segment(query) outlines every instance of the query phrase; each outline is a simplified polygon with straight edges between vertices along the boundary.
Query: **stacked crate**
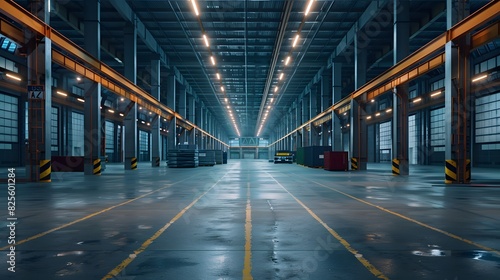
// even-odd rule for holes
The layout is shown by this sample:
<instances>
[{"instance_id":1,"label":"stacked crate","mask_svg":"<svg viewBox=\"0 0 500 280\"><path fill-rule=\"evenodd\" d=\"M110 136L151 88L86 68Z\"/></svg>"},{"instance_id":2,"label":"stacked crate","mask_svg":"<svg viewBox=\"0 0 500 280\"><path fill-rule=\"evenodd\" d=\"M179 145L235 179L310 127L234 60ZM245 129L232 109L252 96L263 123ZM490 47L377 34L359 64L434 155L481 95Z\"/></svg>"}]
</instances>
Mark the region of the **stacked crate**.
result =
<instances>
[{"instance_id":1,"label":"stacked crate","mask_svg":"<svg viewBox=\"0 0 500 280\"><path fill-rule=\"evenodd\" d=\"M168 158L168 167L171 168L196 167L200 166L199 165L199 161L198 150L196 145L179 145L177 149L169 150L167 154Z\"/></svg>"}]
</instances>

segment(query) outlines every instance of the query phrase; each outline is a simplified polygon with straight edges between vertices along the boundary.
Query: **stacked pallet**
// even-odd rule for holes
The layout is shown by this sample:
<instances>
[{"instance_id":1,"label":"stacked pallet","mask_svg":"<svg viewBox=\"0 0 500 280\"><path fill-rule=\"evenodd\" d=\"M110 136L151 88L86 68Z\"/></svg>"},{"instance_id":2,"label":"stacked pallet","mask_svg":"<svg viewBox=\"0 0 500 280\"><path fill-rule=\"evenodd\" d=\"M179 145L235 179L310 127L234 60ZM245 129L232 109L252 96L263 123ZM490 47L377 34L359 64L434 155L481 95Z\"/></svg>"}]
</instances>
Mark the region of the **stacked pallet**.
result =
<instances>
[{"instance_id":1,"label":"stacked pallet","mask_svg":"<svg viewBox=\"0 0 500 280\"><path fill-rule=\"evenodd\" d=\"M167 154L168 156L168 168L176 168L199 167L199 155L197 147L190 145L181 145L177 148L179 149L169 150Z\"/></svg>"},{"instance_id":2,"label":"stacked pallet","mask_svg":"<svg viewBox=\"0 0 500 280\"><path fill-rule=\"evenodd\" d=\"M200 150L198 154L199 160L199 166L213 166L216 164L215 153L213 150Z\"/></svg>"}]
</instances>

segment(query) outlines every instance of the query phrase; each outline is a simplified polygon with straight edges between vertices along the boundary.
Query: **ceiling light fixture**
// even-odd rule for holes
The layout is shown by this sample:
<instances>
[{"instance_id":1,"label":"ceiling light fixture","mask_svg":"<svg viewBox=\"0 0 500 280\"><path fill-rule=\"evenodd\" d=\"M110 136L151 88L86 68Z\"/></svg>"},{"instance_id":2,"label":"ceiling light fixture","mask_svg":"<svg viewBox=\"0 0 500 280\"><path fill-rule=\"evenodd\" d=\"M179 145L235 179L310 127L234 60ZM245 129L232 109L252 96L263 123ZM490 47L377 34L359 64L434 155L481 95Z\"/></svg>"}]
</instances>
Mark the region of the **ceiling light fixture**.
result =
<instances>
[{"instance_id":1,"label":"ceiling light fixture","mask_svg":"<svg viewBox=\"0 0 500 280\"><path fill-rule=\"evenodd\" d=\"M217 79L220 80L221 78L219 73L216 73Z\"/></svg>"},{"instance_id":2,"label":"ceiling light fixture","mask_svg":"<svg viewBox=\"0 0 500 280\"><path fill-rule=\"evenodd\" d=\"M67 94L63 92L59 91L55 91L58 92L56 93L63 96L67 96Z\"/></svg>"},{"instance_id":3,"label":"ceiling light fixture","mask_svg":"<svg viewBox=\"0 0 500 280\"><path fill-rule=\"evenodd\" d=\"M472 82L476 82L484 79L488 77L488 75L486 74L484 75L482 75L473 79L472 78Z\"/></svg>"},{"instance_id":4,"label":"ceiling light fixture","mask_svg":"<svg viewBox=\"0 0 500 280\"><path fill-rule=\"evenodd\" d=\"M124 117L124 114L123 113L119 113L120 116L123 117Z\"/></svg>"},{"instance_id":5,"label":"ceiling light fixture","mask_svg":"<svg viewBox=\"0 0 500 280\"><path fill-rule=\"evenodd\" d=\"M275 94L278 90L278 87L276 86L274 90Z\"/></svg>"},{"instance_id":6,"label":"ceiling light fixture","mask_svg":"<svg viewBox=\"0 0 500 280\"><path fill-rule=\"evenodd\" d=\"M115 113L115 111L111 109L108 109L108 112L113 113Z\"/></svg>"},{"instance_id":7,"label":"ceiling light fixture","mask_svg":"<svg viewBox=\"0 0 500 280\"><path fill-rule=\"evenodd\" d=\"M305 12L305 16L307 16L309 12L314 1L315 0L310 0L307 7Z\"/></svg>"},{"instance_id":8,"label":"ceiling light fixture","mask_svg":"<svg viewBox=\"0 0 500 280\"><path fill-rule=\"evenodd\" d=\"M366 119L368 120L372 118L372 116L367 116Z\"/></svg>"},{"instance_id":9,"label":"ceiling light fixture","mask_svg":"<svg viewBox=\"0 0 500 280\"><path fill-rule=\"evenodd\" d=\"M282 80L284 75L284 73L281 73L279 77L279 80Z\"/></svg>"},{"instance_id":10,"label":"ceiling light fixture","mask_svg":"<svg viewBox=\"0 0 500 280\"><path fill-rule=\"evenodd\" d=\"M288 64L290 60L290 56L289 56L286 58L285 65L289 65Z\"/></svg>"},{"instance_id":11,"label":"ceiling light fixture","mask_svg":"<svg viewBox=\"0 0 500 280\"><path fill-rule=\"evenodd\" d=\"M191 0L193 7L193 8L195 12L196 16L199 16L199 12L197 7L196 2L195 0Z\"/></svg>"},{"instance_id":12,"label":"ceiling light fixture","mask_svg":"<svg viewBox=\"0 0 500 280\"><path fill-rule=\"evenodd\" d=\"M420 98L417 98L412 101L413 103L417 103L423 100L421 99L423 98L418 97Z\"/></svg>"},{"instance_id":13,"label":"ceiling light fixture","mask_svg":"<svg viewBox=\"0 0 500 280\"><path fill-rule=\"evenodd\" d=\"M292 47L295 47L298 41L299 37L298 33L295 37L294 41L292 45Z\"/></svg>"},{"instance_id":14,"label":"ceiling light fixture","mask_svg":"<svg viewBox=\"0 0 500 280\"><path fill-rule=\"evenodd\" d=\"M221 86L221 91L224 92L224 90L225 90L223 86Z\"/></svg>"},{"instance_id":15,"label":"ceiling light fixture","mask_svg":"<svg viewBox=\"0 0 500 280\"><path fill-rule=\"evenodd\" d=\"M211 61L214 66L215 64L215 60L213 56L209 57L211 58Z\"/></svg>"},{"instance_id":16,"label":"ceiling light fixture","mask_svg":"<svg viewBox=\"0 0 500 280\"><path fill-rule=\"evenodd\" d=\"M386 113L388 113L392 112L392 108L388 108L386 111Z\"/></svg>"},{"instance_id":17,"label":"ceiling light fixture","mask_svg":"<svg viewBox=\"0 0 500 280\"><path fill-rule=\"evenodd\" d=\"M377 116L377 117L381 115L381 113L379 112L374 115Z\"/></svg>"},{"instance_id":18,"label":"ceiling light fixture","mask_svg":"<svg viewBox=\"0 0 500 280\"><path fill-rule=\"evenodd\" d=\"M85 101L85 100L81 98L77 98L77 101L84 103Z\"/></svg>"},{"instance_id":19,"label":"ceiling light fixture","mask_svg":"<svg viewBox=\"0 0 500 280\"><path fill-rule=\"evenodd\" d=\"M206 35L204 34L203 33L203 38L207 47L209 47L209 43Z\"/></svg>"},{"instance_id":20,"label":"ceiling light fixture","mask_svg":"<svg viewBox=\"0 0 500 280\"><path fill-rule=\"evenodd\" d=\"M430 96L433 97L434 97L439 95L443 92L440 90L438 91L437 91L433 93L432 92Z\"/></svg>"}]
</instances>

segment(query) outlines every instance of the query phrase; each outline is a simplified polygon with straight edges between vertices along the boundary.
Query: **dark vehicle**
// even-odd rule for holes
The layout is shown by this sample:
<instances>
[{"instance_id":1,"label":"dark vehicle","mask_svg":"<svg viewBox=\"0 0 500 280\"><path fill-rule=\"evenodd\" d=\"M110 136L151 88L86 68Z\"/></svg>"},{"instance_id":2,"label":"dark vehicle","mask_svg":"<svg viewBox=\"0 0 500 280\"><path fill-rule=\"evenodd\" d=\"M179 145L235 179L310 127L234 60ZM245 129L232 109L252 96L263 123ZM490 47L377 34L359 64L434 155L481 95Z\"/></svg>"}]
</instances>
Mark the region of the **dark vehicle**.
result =
<instances>
[{"instance_id":1,"label":"dark vehicle","mask_svg":"<svg viewBox=\"0 0 500 280\"><path fill-rule=\"evenodd\" d=\"M293 153L289 151L276 151L274 158L274 163L293 163Z\"/></svg>"}]
</instances>

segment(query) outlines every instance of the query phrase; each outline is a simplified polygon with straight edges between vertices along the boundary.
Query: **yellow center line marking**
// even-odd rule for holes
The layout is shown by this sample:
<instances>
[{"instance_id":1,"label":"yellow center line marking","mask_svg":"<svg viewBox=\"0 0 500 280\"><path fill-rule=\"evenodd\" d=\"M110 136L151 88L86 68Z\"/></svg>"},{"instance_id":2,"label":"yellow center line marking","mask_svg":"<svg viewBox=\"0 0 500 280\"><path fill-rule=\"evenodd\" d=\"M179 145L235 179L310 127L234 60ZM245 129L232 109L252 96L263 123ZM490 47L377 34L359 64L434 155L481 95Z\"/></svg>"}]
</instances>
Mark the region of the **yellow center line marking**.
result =
<instances>
[{"instance_id":1,"label":"yellow center line marking","mask_svg":"<svg viewBox=\"0 0 500 280\"><path fill-rule=\"evenodd\" d=\"M336 239L351 253L352 253L359 262L369 271L376 277L380 279L384 279L388 280L389 278L386 276L366 259L343 238L334 230L331 228L320 218L309 208L301 201L291 193L270 174L266 172L278 185L282 188L296 201L316 220Z\"/></svg>"},{"instance_id":2,"label":"yellow center line marking","mask_svg":"<svg viewBox=\"0 0 500 280\"><path fill-rule=\"evenodd\" d=\"M330 189L343 195L358 201L365 204L376 208L387 213L391 214L406 220L427 228L440 233L469 244L493 253L500 255L500 251L494 249L480 244L446 231L426 224L417 220L408 217L380 206L361 199L346 193L331 187L322 184L314 181L310 181L320 186Z\"/></svg>"},{"instance_id":3,"label":"yellow center line marking","mask_svg":"<svg viewBox=\"0 0 500 280\"><path fill-rule=\"evenodd\" d=\"M229 171L219 179L216 183L212 185L209 189L199 196L183 209L167 223L161 228L152 236L148 239L137 249L130 255L118 265L103 277L102 280L108 279L112 279L118 276L120 272L128 266L138 255L146 250L153 242L155 240L167 229L176 221L180 218L193 206L203 197L219 183L229 172Z\"/></svg>"},{"instance_id":4,"label":"yellow center line marking","mask_svg":"<svg viewBox=\"0 0 500 280\"><path fill-rule=\"evenodd\" d=\"M168 185L135 198L126 201L113 206L111 206L100 211L93 213L81 218L52 229L43 232L27 238L16 242L16 247L24 243L34 240L61 229L65 228L93 217L111 210L118 207L125 205L142 198L167 188L191 178L196 177L196 175ZM0 252L7 249L12 245L8 245L0 248Z\"/></svg>"},{"instance_id":5,"label":"yellow center line marking","mask_svg":"<svg viewBox=\"0 0 500 280\"><path fill-rule=\"evenodd\" d=\"M246 211L245 234L245 253L244 260L243 279L246 280L252 280L253 278L251 274L252 267L251 260L251 240L252 226L251 213L250 190L250 183L247 183L247 196Z\"/></svg>"}]
</instances>

